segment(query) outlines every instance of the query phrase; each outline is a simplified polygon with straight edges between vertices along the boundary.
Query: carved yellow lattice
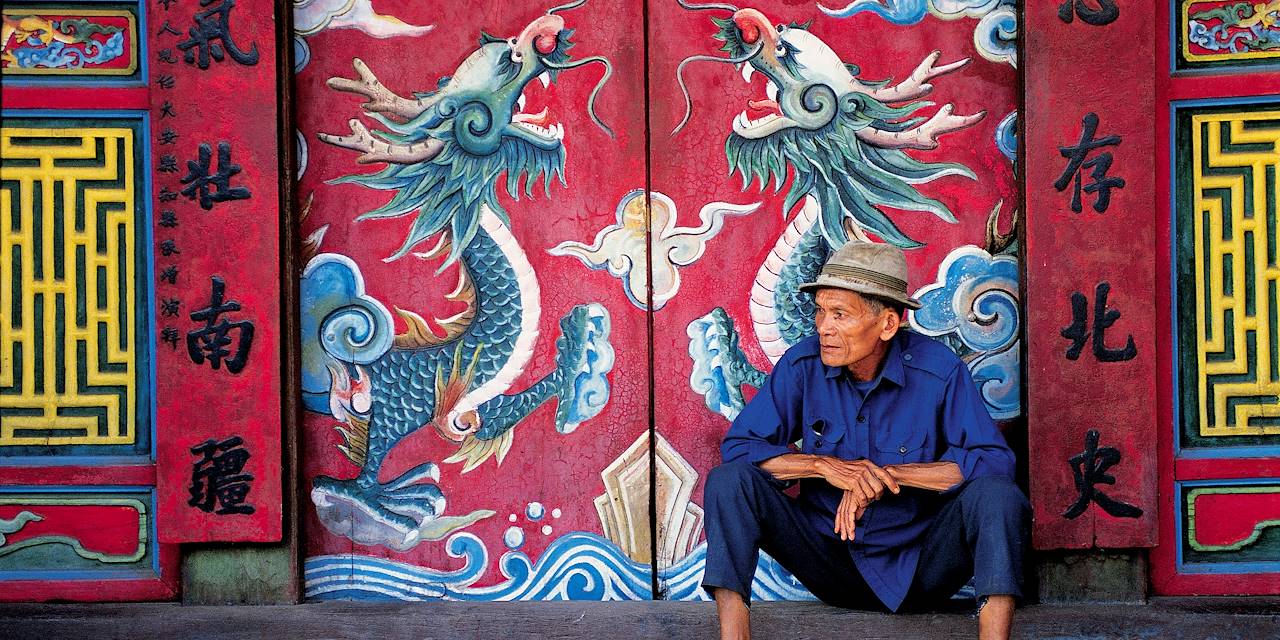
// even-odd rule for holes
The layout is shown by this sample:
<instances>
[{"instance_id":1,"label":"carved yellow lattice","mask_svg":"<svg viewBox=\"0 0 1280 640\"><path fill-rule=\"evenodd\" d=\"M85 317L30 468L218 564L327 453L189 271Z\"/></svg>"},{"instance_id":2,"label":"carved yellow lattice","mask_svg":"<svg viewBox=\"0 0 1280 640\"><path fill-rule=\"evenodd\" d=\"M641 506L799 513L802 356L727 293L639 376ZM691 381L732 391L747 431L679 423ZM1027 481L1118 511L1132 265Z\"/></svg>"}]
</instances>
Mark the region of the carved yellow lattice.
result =
<instances>
[{"instance_id":1,"label":"carved yellow lattice","mask_svg":"<svg viewBox=\"0 0 1280 640\"><path fill-rule=\"evenodd\" d=\"M1275 258L1280 239L1277 229L1277 210L1280 200L1280 110L1195 115L1192 120L1194 238L1199 410L1199 431L1202 436L1255 436L1280 434L1280 369L1277 365L1280 333L1277 329L1277 290L1280 286L1280 267Z\"/></svg>"},{"instance_id":2,"label":"carved yellow lattice","mask_svg":"<svg viewBox=\"0 0 1280 640\"><path fill-rule=\"evenodd\" d=\"M136 325L142 324L135 306L135 204L135 131L128 128L6 128L0 129L0 175L4 188L0 190L0 445L127 445L136 441Z\"/></svg>"}]
</instances>

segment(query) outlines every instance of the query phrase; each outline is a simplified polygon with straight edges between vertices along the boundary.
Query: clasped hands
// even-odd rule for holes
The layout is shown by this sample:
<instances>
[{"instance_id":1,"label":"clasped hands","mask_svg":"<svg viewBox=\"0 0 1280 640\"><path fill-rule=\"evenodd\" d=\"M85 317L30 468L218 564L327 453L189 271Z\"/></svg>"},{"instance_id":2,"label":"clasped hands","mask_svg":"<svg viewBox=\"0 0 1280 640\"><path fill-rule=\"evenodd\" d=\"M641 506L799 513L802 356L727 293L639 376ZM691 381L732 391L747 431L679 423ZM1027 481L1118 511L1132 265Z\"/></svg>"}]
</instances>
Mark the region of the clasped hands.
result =
<instances>
[{"instance_id":1,"label":"clasped hands","mask_svg":"<svg viewBox=\"0 0 1280 640\"><path fill-rule=\"evenodd\" d=\"M896 494L900 492L899 484L888 471L866 459L848 460L831 457L822 457L815 464L815 469L821 477L834 487L843 490L843 495L835 515L835 532L843 541L853 541L857 522L870 504L881 497L886 490Z\"/></svg>"}]
</instances>

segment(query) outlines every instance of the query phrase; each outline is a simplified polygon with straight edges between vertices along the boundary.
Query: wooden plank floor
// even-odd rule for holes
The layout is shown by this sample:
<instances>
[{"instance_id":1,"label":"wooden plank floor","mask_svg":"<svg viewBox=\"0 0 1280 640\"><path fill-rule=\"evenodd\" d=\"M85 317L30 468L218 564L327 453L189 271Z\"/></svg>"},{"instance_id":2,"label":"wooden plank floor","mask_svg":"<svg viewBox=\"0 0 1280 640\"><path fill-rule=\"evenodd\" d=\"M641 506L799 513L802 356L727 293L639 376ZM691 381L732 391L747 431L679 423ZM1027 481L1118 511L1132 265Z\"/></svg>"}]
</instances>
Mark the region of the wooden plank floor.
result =
<instances>
[{"instance_id":1,"label":"wooden plank floor","mask_svg":"<svg viewBox=\"0 0 1280 640\"><path fill-rule=\"evenodd\" d=\"M580 603L383 603L327 602L292 606L185 606L178 604L70 605L0 605L0 637L29 640L82 639L197 638L201 640L364 639L575 639L715 640L714 607L708 603L668 602ZM1021 609L1014 635L1019 638L1092 640L1107 638L1257 640L1280 638L1280 599L1238 599L1184 598L1158 599L1147 605L1037 605ZM753 608L755 638L792 640L975 638L977 622L968 615L952 613L889 615L840 610L814 603L758 603Z\"/></svg>"}]
</instances>

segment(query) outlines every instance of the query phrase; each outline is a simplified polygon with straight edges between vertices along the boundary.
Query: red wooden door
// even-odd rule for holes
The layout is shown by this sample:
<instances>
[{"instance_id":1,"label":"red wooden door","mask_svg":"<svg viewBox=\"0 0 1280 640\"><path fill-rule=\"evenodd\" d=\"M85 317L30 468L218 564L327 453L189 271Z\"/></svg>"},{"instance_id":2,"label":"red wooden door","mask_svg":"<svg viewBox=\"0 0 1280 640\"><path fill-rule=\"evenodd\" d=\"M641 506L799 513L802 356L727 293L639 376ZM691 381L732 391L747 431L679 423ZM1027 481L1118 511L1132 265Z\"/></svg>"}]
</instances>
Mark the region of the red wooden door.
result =
<instances>
[{"instance_id":1,"label":"red wooden door","mask_svg":"<svg viewBox=\"0 0 1280 640\"><path fill-rule=\"evenodd\" d=\"M3 10L3 196L0 200L0 283L0 590L2 600L133 600L173 598L177 593L178 541L279 541L281 534L281 387L279 162L275 22L270 2L242 0L237 3L109 2L7 3Z\"/></svg>"},{"instance_id":2,"label":"red wooden door","mask_svg":"<svg viewBox=\"0 0 1280 640\"><path fill-rule=\"evenodd\" d=\"M1280 206L1280 55L1274 47L1280 40L1276 3L1241 4L1187 0L1167 3L1158 23L1156 128L1158 145L1160 269L1169 286L1158 288L1158 308L1170 311L1161 317L1160 330L1167 343L1161 350L1159 412L1160 435L1161 529L1152 569L1154 590L1166 594L1280 594L1280 381L1280 341L1276 315L1280 313L1277 210Z\"/></svg>"}]
</instances>

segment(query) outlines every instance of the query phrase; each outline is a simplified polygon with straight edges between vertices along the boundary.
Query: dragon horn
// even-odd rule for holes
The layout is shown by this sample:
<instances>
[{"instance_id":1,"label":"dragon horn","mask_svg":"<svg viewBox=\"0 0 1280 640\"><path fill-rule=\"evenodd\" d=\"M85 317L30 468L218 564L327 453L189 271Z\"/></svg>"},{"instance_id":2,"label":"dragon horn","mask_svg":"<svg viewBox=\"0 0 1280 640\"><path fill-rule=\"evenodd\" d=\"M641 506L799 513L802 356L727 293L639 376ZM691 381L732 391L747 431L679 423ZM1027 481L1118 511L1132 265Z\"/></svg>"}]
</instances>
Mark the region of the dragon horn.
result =
<instances>
[{"instance_id":1,"label":"dragon horn","mask_svg":"<svg viewBox=\"0 0 1280 640\"><path fill-rule=\"evenodd\" d=\"M735 13L739 10L737 7L727 4L716 3L698 4L693 4L687 3L683 0L677 0L680 6L688 10L723 10Z\"/></svg>"},{"instance_id":2,"label":"dragon horn","mask_svg":"<svg viewBox=\"0 0 1280 640\"><path fill-rule=\"evenodd\" d=\"M561 5L557 6L548 10L546 15L551 15L557 12L570 10L581 6L585 4L588 0L577 0Z\"/></svg>"}]
</instances>

